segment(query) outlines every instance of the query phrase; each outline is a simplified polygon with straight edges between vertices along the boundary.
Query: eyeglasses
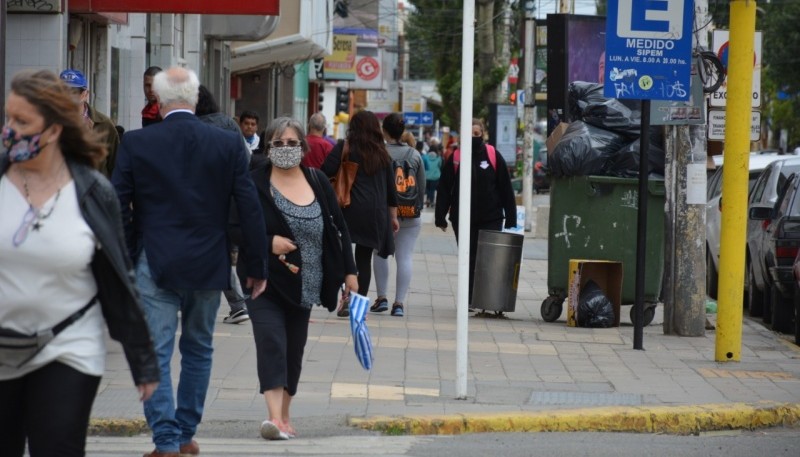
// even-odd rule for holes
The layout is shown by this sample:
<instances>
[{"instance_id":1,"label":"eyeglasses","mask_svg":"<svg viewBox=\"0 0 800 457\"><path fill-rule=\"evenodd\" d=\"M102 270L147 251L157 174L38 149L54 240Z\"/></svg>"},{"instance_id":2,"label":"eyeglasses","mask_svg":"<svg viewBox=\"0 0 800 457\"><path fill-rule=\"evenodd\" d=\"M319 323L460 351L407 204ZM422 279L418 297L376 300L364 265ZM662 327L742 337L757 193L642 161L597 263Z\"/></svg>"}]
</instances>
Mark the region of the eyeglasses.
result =
<instances>
[{"instance_id":1,"label":"eyeglasses","mask_svg":"<svg viewBox=\"0 0 800 457\"><path fill-rule=\"evenodd\" d=\"M300 269L299 267L291 263L286 260L286 256L284 254L280 254L278 258L289 270L291 272L294 274L298 273Z\"/></svg>"},{"instance_id":2,"label":"eyeglasses","mask_svg":"<svg viewBox=\"0 0 800 457\"><path fill-rule=\"evenodd\" d=\"M13 237L13 243L14 247L20 246L26 239L31 229L34 225L36 217L36 210L30 205L28 211L24 214L23 220L21 224L15 233Z\"/></svg>"},{"instance_id":3,"label":"eyeglasses","mask_svg":"<svg viewBox=\"0 0 800 457\"><path fill-rule=\"evenodd\" d=\"M295 147L300 146L300 142L301 141L292 139L293 140L287 140L285 143L283 140L277 139L276 140L272 140L271 143L270 143L272 147L278 148L286 146L291 147Z\"/></svg>"}]
</instances>

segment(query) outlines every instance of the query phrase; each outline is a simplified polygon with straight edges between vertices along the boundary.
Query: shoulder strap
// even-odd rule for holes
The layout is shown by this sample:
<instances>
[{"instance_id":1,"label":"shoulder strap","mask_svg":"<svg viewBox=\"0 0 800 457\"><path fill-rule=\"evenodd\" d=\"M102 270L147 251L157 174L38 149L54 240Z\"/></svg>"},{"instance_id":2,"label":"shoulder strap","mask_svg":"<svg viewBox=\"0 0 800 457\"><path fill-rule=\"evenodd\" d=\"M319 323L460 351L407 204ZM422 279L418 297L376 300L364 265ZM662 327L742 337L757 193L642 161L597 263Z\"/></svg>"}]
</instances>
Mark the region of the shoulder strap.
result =
<instances>
[{"instance_id":1,"label":"shoulder strap","mask_svg":"<svg viewBox=\"0 0 800 457\"><path fill-rule=\"evenodd\" d=\"M494 170L497 170L496 164L497 160L496 159L496 151L494 147L490 144L486 144L487 154L491 165ZM454 153L454 162L455 170L458 171L459 164L460 160L460 149L456 149Z\"/></svg>"},{"instance_id":2,"label":"shoulder strap","mask_svg":"<svg viewBox=\"0 0 800 457\"><path fill-rule=\"evenodd\" d=\"M495 148L491 145L490 144L486 144L488 158L491 165L494 170L496 170L497 169L496 164L496 152Z\"/></svg>"},{"instance_id":3,"label":"shoulder strap","mask_svg":"<svg viewBox=\"0 0 800 457\"><path fill-rule=\"evenodd\" d=\"M89 302L80 309L71 315L66 318L51 329L53 337L58 334L67 327L79 319L87 312L90 307L94 305L97 300L95 295Z\"/></svg>"},{"instance_id":4,"label":"shoulder strap","mask_svg":"<svg viewBox=\"0 0 800 457\"><path fill-rule=\"evenodd\" d=\"M350 147L349 143L347 139L344 140L343 150L341 156L341 162L344 162L348 161L350 149Z\"/></svg>"}]
</instances>

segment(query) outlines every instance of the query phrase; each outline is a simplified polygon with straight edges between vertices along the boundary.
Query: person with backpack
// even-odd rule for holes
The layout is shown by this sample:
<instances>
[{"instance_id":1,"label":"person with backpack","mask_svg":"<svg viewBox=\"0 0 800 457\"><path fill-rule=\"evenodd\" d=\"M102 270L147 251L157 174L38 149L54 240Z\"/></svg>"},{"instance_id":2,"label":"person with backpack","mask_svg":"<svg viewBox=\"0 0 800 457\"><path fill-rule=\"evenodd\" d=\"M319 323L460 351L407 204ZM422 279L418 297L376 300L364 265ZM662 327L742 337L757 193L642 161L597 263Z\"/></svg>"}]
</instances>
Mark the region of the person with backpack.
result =
<instances>
[{"instance_id":1,"label":"person with backpack","mask_svg":"<svg viewBox=\"0 0 800 457\"><path fill-rule=\"evenodd\" d=\"M483 122L479 119L472 119L472 183L470 200L471 208L469 261L469 281L468 302L471 306L478 236L480 230L499 230L516 226L516 203L510 175L505 161L492 145L484 144L484 131ZM435 225L445 231L448 225L446 219L448 213L458 242L459 180L460 150L456 150L446 161L441 174L437 191L437 199L435 209Z\"/></svg>"},{"instance_id":2,"label":"person with backpack","mask_svg":"<svg viewBox=\"0 0 800 457\"><path fill-rule=\"evenodd\" d=\"M412 275L412 258L414 246L422 228L421 214L425 198L423 185L426 181L424 165L420 153L400 139L406 127L401 113L392 113L383 119L383 130L387 143L387 149L392 160L395 177L395 183L397 199L397 211L400 227L395 236L395 251L394 256L397 264L395 298L391 308L391 316L404 317L404 305ZM387 287L389 276L389 259L376 256L373 263L378 298L370 309L373 312L383 312L388 310Z\"/></svg>"}]
</instances>

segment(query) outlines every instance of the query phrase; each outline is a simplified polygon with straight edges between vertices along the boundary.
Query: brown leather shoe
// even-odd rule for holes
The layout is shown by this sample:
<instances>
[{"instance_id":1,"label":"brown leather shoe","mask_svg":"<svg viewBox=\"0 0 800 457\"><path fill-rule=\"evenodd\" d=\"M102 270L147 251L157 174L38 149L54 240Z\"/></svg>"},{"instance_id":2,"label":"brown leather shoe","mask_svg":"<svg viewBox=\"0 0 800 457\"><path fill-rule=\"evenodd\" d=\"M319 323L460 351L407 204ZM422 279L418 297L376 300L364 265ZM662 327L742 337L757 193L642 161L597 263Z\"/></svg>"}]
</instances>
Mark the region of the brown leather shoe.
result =
<instances>
[{"instance_id":1,"label":"brown leather shoe","mask_svg":"<svg viewBox=\"0 0 800 457\"><path fill-rule=\"evenodd\" d=\"M153 452L143 454L143 457L180 457L179 453L175 452L161 452L156 449L152 451Z\"/></svg>"},{"instance_id":2,"label":"brown leather shoe","mask_svg":"<svg viewBox=\"0 0 800 457\"><path fill-rule=\"evenodd\" d=\"M180 450L179 452L181 457L195 456L200 454L200 449L198 443L194 440L192 440L188 443L184 444L180 446Z\"/></svg>"}]
</instances>

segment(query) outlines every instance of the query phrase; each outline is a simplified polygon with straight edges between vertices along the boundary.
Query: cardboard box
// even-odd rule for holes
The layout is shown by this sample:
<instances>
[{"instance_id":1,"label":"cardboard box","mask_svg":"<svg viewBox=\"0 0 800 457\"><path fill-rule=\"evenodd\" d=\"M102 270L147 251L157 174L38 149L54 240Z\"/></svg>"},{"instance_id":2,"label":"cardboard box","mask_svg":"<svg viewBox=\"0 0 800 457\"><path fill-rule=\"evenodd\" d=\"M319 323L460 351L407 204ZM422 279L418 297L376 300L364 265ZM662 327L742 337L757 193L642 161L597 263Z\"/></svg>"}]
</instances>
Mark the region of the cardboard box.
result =
<instances>
[{"instance_id":1,"label":"cardboard box","mask_svg":"<svg viewBox=\"0 0 800 457\"><path fill-rule=\"evenodd\" d=\"M560 140L570 124L562 122L557 126L556 126L546 141L546 145L547 149L548 157L552 155L554 151L555 147Z\"/></svg>"},{"instance_id":2,"label":"cardboard box","mask_svg":"<svg viewBox=\"0 0 800 457\"><path fill-rule=\"evenodd\" d=\"M573 327L577 326L579 295L583 287L589 280L593 280L603 290L605 295L613 302L615 318L613 326L618 328L620 321L620 313L623 273L623 267L622 262L616 261L577 259L570 259L569 266L567 307L567 325Z\"/></svg>"}]
</instances>

